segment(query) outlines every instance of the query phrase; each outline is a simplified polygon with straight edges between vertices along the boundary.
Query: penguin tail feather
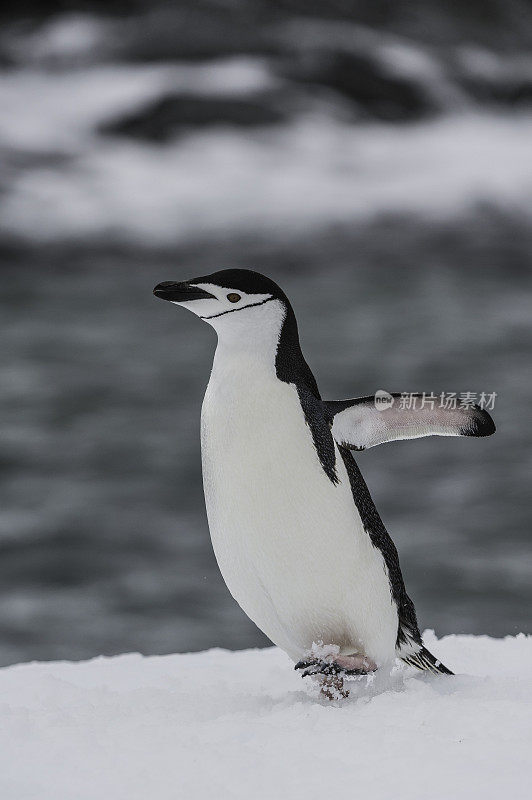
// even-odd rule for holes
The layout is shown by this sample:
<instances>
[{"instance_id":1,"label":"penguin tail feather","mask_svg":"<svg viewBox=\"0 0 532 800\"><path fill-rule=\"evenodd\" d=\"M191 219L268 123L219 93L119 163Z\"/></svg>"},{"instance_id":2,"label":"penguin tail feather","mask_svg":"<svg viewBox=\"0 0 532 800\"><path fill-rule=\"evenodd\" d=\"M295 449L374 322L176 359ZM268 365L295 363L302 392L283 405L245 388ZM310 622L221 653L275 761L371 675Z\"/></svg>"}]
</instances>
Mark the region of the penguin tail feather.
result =
<instances>
[{"instance_id":1,"label":"penguin tail feather","mask_svg":"<svg viewBox=\"0 0 532 800\"><path fill-rule=\"evenodd\" d=\"M450 670L425 647L423 645L417 652L399 656L404 662L422 671L429 671L435 674L439 674L454 675L454 673Z\"/></svg>"}]
</instances>

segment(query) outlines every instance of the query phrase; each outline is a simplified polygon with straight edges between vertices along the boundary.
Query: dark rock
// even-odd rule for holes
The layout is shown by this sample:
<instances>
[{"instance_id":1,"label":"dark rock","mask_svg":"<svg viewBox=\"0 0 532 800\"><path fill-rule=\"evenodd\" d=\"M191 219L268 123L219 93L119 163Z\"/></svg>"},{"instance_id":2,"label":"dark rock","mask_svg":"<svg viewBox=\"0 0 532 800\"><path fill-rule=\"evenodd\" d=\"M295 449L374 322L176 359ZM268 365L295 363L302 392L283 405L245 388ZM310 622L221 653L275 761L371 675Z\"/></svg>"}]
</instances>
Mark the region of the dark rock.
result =
<instances>
[{"instance_id":1,"label":"dark rock","mask_svg":"<svg viewBox=\"0 0 532 800\"><path fill-rule=\"evenodd\" d=\"M412 78L392 74L391 70L369 54L340 51L322 51L307 54L292 73L292 77L305 83L325 86L336 91L355 104L360 112L368 117L388 121L407 121L419 119L437 111L436 105L421 82L417 82Z\"/></svg>"},{"instance_id":2,"label":"dark rock","mask_svg":"<svg viewBox=\"0 0 532 800\"><path fill-rule=\"evenodd\" d=\"M182 94L171 94L157 100L137 111L130 114L103 124L99 129L101 133L128 136L133 138L157 142L166 142L185 129L221 125L250 128L249 127L273 125L285 121L287 114L278 98L270 93L245 98L201 96Z\"/></svg>"},{"instance_id":3,"label":"dark rock","mask_svg":"<svg viewBox=\"0 0 532 800\"><path fill-rule=\"evenodd\" d=\"M477 78L466 78L459 81L468 95L481 104L486 105L512 106L516 107L532 105L532 79L524 77L512 80L493 80Z\"/></svg>"},{"instance_id":4,"label":"dark rock","mask_svg":"<svg viewBox=\"0 0 532 800\"><path fill-rule=\"evenodd\" d=\"M134 16L125 21L117 47L117 55L128 60L142 62L184 60L199 60L241 55L272 54L278 51L276 38L269 25L264 22L258 8L247 13L238 5L228 5L213 3L197 3L185 2L176 7L157 7L153 10L138 16Z\"/></svg>"}]
</instances>

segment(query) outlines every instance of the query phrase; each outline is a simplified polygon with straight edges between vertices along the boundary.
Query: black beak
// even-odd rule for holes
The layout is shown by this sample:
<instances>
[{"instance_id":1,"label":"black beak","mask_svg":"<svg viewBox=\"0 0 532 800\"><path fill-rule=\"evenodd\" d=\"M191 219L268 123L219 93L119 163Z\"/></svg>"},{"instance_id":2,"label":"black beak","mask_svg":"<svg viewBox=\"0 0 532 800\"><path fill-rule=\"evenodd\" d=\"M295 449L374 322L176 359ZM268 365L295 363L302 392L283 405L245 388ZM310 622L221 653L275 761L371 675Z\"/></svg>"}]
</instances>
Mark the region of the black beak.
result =
<instances>
[{"instance_id":1,"label":"black beak","mask_svg":"<svg viewBox=\"0 0 532 800\"><path fill-rule=\"evenodd\" d=\"M179 283L170 281L166 281L158 284L153 290L153 294L160 299L176 302L184 302L199 299L212 298L216 299L214 295L196 286L183 282Z\"/></svg>"}]
</instances>

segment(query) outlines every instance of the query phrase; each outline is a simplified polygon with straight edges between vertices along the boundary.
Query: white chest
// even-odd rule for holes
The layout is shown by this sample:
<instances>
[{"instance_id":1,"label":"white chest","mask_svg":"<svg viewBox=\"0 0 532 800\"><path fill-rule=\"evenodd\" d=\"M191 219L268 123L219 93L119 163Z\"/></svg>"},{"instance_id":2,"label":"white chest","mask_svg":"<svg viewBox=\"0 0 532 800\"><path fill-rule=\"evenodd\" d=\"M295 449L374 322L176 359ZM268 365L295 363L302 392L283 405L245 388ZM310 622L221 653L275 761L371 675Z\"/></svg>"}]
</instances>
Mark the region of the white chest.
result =
<instances>
[{"instance_id":1,"label":"white chest","mask_svg":"<svg viewBox=\"0 0 532 800\"><path fill-rule=\"evenodd\" d=\"M301 408L296 388L278 380L273 372L241 359L215 363L202 408L202 457L206 505L213 546L223 576L233 596L250 617L276 643L296 659L316 641L338 644L344 651L367 651L374 640L371 657L382 660L395 643L397 619L381 554L372 546L355 507L343 462L337 454L338 486L333 484L323 470ZM380 622L372 626L373 611Z\"/></svg>"}]
</instances>

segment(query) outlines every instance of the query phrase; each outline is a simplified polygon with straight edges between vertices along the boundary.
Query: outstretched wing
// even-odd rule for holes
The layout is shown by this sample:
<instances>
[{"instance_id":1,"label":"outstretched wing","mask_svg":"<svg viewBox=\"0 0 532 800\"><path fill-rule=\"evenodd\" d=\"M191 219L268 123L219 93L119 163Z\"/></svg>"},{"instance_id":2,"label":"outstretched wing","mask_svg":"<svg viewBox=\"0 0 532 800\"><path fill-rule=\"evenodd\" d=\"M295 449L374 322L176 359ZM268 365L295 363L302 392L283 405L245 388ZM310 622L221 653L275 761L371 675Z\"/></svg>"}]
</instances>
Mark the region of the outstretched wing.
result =
<instances>
[{"instance_id":1,"label":"outstretched wing","mask_svg":"<svg viewBox=\"0 0 532 800\"><path fill-rule=\"evenodd\" d=\"M324 401L332 419L332 435L339 444L351 449L362 450L384 443L396 440L417 438L434 435L447 436L489 436L495 432L495 425L489 413L474 403L454 408L442 408L438 400L427 400L427 395L422 393L408 394L405 401L404 393L382 394L383 398L379 404L379 395L371 396L340 401Z\"/></svg>"}]
</instances>

